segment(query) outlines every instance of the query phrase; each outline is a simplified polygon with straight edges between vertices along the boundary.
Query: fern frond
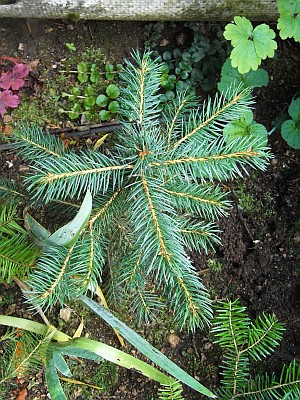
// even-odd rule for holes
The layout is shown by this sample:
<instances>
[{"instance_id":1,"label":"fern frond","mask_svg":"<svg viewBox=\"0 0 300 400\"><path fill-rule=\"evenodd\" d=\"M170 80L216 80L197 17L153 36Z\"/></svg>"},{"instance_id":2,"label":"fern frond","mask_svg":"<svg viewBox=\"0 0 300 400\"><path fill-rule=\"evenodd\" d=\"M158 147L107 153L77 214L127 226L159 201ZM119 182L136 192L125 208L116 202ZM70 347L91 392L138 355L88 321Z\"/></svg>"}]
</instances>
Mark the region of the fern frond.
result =
<instances>
[{"instance_id":1,"label":"fern frond","mask_svg":"<svg viewBox=\"0 0 300 400\"><path fill-rule=\"evenodd\" d=\"M127 60L126 65L121 75L121 79L125 84L121 91L121 95L120 99L121 109L120 114L128 121L133 121L140 125L158 124L160 96L158 93L161 81L161 76L160 65L151 59L151 53L146 53L142 58L138 52L133 52L133 60L136 65Z\"/></svg>"},{"instance_id":2,"label":"fern frond","mask_svg":"<svg viewBox=\"0 0 300 400\"><path fill-rule=\"evenodd\" d=\"M19 202L25 200L27 197L26 193L18 187L14 181L7 179L3 177L0 177L0 199L7 203L12 202Z\"/></svg>"},{"instance_id":3,"label":"fern frond","mask_svg":"<svg viewBox=\"0 0 300 400\"><path fill-rule=\"evenodd\" d=\"M65 156L57 159L50 157L36 161L32 168L36 173L24 179L29 191L33 191L34 198L41 198L47 203L54 199L65 199L69 196L77 199L85 193L88 187L93 196L100 192L104 192L108 190L110 183L113 188L120 187L123 179L124 173L134 168L129 164L118 165L115 159L96 152L86 154L82 152L78 154L71 152Z\"/></svg>"},{"instance_id":4,"label":"fern frond","mask_svg":"<svg viewBox=\"0 0 300 400\"><path fill-rule=\"evenodd\" d=\"M158 390L159 399L162 400L185 400L182 396L182 392L183 390L182 385L179 381L175 381L169 385L161 385L164 387L160 387Z\"/></svg>"},{"instance_id":5,"label":"fern frond","mask_svg":"<svg viewBox=\"0 0 300 400\"><path fill-rule=\"evenodd\" d=\"M184 213L188 213L192 216L199 216L207 219L218 218L227 214L227 209L229 208L230 202L224 198L226 194L222 192L220 187L210 185L202 186L188 182L182 183L175 183L174 181L173 185L166 185L166 192L170 194L176 208L180 210Z\"/></svg>"},{"instance_id":6,"label":"fern frond","mask_svg":"<svg viewBox=\"0 0 300 400\"><path fill-rule=\"evenodd\" d=\"M16 141L16 145L18 149L18 155L21 155L24 160L34 161L42 157L47 157L60 158L65 154L63 142L57 137L47 132L46 133L39 127L28 124L24 124L18 126L14 133L12 139Z\"/></svg>"},{"instance_id":7,"label":"fern frond","mask_svg":"<svg viewBox=\"0 0 300 400\"><path fill-rule=\"evenodd\" d=\"M180 233L182 234L185 246L191 251L196 251L200 252L204 249L207 254L208 248L214 249L213 244L222 244L218 236L219 230L216 224L208 222L196 220L182 220L180 226Z\"/></svg>"}]
</instances>

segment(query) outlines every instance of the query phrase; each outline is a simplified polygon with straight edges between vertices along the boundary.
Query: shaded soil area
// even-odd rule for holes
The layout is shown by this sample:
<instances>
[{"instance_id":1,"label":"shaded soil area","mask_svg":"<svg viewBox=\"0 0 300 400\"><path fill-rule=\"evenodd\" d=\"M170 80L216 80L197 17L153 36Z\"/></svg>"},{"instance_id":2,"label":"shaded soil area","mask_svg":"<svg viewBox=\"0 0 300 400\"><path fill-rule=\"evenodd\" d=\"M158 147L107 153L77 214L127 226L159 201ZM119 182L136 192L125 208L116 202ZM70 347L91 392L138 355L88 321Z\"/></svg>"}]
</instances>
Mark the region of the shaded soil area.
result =
<instances>
[{"instance_id":1,"label":"shaded soil area","mask_svg":"<svg viewBox=\"0 0 300 400\"><path fill-rule=\"evenodd\" d=\"M216 253L202 254L191 254L197 269L210 290L213 300L240 298L253 318L263 312L274 312L279 320L284 322L286 329L282 344L266 363L267 371L278 371L282 365L294 359L300 362L300 151L291 149L282 139L277 129L270 137L270 146L274 156L266 172L252 172L244 179L226 184L232 204L228 217L220 220L222 246L217 246ZM0 56L13 56L27 62L39 59L39 66L31 75L37 80L43 68L54 68L66 55L66 43L73 42L79 52L90 45L100 47L110 62L121 62L125 57L129 57L132 49L142 49L148 34L143 23L123 22L42 21L0 20ZM172 324L172 315L169 321L157 321L147 326L137 328L138 332L149 339L152 344L211 389L216 388L220 379L219 372L220 352L208 332L197 331L193 336L177 330ZM269 73L270 82L268 87L257 91L256 120L271 130L273 122L278 115L286 112L292 98L300 92L300 45L290 40L280 43L277 58L266 62L265 66ZM91 389L88 396L80 386L69 386L69 399L101 399L150 400L155 398L154 384L133 372L122 369L107 372L112 379L111 386L103 394ZM0 285L0 313L38 319L28 310L17 287L12 284L8 291L4 285ZM27 387L27 399L47 399L47 389L40 383L44 381L43 371L38 371L26 381L16 383L10 399L15 399L22 388ZM0 167L2 175L17 180L27 167L14 154L12 150L0 152ZM112 331L95 318L86 320L84 332L91 337L117 346L118 342ZM79 324L82 316L74 304L72 322L66 323L58 318L59 310L54 310L50 316L51 322L71 334ZM83 372L78 372L78 376L85 381L93 380L96 367L88 362ZM182 30L186 35L188 30L179 28L163 32L171 47ZM169 340L170 334L178 335L180 342L172 348ZM199 395L186 389L186 399L202 399ZM129 345L127 351L137 354Z\"/></svg>"}]
</instances>

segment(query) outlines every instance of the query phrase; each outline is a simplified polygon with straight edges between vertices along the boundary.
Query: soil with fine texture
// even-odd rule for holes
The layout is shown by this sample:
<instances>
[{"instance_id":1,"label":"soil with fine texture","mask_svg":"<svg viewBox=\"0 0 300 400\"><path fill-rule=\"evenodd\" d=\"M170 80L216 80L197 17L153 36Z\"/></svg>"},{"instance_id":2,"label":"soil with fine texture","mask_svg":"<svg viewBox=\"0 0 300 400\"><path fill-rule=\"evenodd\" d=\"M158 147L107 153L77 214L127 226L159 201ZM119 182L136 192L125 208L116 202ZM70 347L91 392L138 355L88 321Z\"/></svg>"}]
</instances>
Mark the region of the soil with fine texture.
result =
<instances>
[{"instance_id":1,"label":"soil with fine texture","mask_svg":"<svg viewBox=\"0 0 300 400\"><path fill-rule=\"evenodd\" d=\"M217 246L215 254L191 254L197 269L210 289L213 299L240 299L242 304L248 307L249 314L253 319L263 312L274 312L279 320L285 324L286 329L282 343L273 355L268 358L265 366L268 371L278 371L283 364L295 359L300 362L300 150L293 150L284 142L278 130L270 135L270 146L274 156L266 172L252 171L242 180L226 183L232 205L229 216L220 220L222 246ZM33 74L37 82L40 68L54 68L66 54L66 43L74 43L78 52L89 46L100 47L110 62L121 62L134 49L142 49L147 36L144 24L140 22L64 21L0 20L0 56L14 56L25 62L39 60L39 65ZM213 389L217 387L220 378L218 366L221 356L218 347L213 344L208 332L198 331L193 335L178 331L161 320L137 329L142 335L148 337L151 343L207 386ZM278 115L286 112L292 98L300 93L300 46L291 39L280 43L276 59L267 61L264 65L270 76L269 86L255 91L257 102L255 114L256 121L264 124L269 131L272 127L272 123ZM106 399L143 400L155 398L154 384L136 373L118 368L118 378L106 392L90 391L89 399ZM9 288L0 284L0 313L39 320L38 316L32 314L24 303L21 294L12 283ZM22 390L27 388L27 399L47 399L47 389L44 384L44 370L38 370L27 380L15 381L10 399L15 399ZM3 176L18 180L27 167L11 150L0 151L0 169ZM83 334L116 346L118 342L113 333L95 318L86 322ZM55 310L49 317L52 323L74 333L81 320L78 311L74 311L71 323L65 325L58 317L59 310ZM81 387L74 385L69 392L69 399L87 399ZM88 363L84 375L87 381L94 376L95 366ZM186 389L186 399L202 399L196 393ZM171 47L174 27L172 31L163 32ZM170 335L176 335L180 340L173 348L170 343ZM183 30L186 35L188 30L177 25L176 38ZM132 354L136 354L133 348L128 345L127 350Z\"/></svg>"}]
</instances>

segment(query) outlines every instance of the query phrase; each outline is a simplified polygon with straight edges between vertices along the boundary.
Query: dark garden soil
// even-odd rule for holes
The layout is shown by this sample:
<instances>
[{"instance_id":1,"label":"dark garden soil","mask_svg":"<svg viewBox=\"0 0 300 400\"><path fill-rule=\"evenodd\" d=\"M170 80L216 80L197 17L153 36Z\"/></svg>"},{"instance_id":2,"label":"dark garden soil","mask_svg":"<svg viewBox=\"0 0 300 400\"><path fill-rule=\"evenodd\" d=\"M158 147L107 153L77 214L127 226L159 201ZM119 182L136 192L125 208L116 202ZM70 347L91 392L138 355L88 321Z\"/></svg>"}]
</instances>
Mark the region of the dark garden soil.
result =
<instances>
[{"instance_id":1,"label":"dark garden soil","mask_svg":"<svg viewBox=\"0 0 300 400\"><path fill-rule=\"evenodd\" d=\"M279 320L284 322L286 329L282 344L263 366L269 371L278 371L283 364L295 359L300 363L300 151L290 149L276 130L270 137L270 146L274 155L266 173L252 172L243 180L226 183L232 203L231 213L220 221L222 246L217 246L215 254L191 254L197 269L210 289L213 300L239 298L253 318L263 312L274 312ZM39 74L46 69L53 72L49 79L54 78L57 67L66 56L66 43L74 43L79 54L85 47L94 46L100 47L110 62L121 62L125 57L129 57L131 49L142 49L147 36L144 23L114 22L97 22L0 20L0 57L11 56L19 58L24 62L39 61L31 73L32 86L28 90L42 90L43 82L39 82ZM198 331L194 336L177 330L172 325L170 315L170 322L158 321L148 326L138 328L139 332L172 359L207 386L213 389L218 385L220 353L207 332ZM268 61L264 66L268 69L270 80L269 86L257 92L256 120L271 129L273 120L280 114L285 113L293 96L300 93L300 46L291 40L279 43L279 51L276 59ZM121 369L110 371L108 366L107 382L111 377L111 387L105 392L90 390L89 395L81 386L69 386L69 399L108 399L143 400L156 398L153 384L136 373ZM0 313L38 319L28 310L17 287L12 284L9 288L0 285ZM27 400L47 398L47 390L43 383L45 378L41 369L25 381L16 382L10 398L15 400L22 389L27 388ZM27 169L21 160L16 158L12 150L0 151L0 167L2 175L16 180ZM117 346L118 342L112 331L96 318L86 319L83 333L91 337ZM72 334L80 323L80 311L75 305L71 319L67 324L58 318L58 310L49 317L52 323ZM95 374L95 366L87 363L85 370L77 375L85 382L92 382ZM201 399L199 395L186 389L186 399ZM171 45L174 38L173 31L166 31L165 36ZM170 343L173 334L181 339L173 348ZM132 348L128 346L128 351L135 354ZM175 34L181 33L179 25Z\"/></svg>"}]
</instances>

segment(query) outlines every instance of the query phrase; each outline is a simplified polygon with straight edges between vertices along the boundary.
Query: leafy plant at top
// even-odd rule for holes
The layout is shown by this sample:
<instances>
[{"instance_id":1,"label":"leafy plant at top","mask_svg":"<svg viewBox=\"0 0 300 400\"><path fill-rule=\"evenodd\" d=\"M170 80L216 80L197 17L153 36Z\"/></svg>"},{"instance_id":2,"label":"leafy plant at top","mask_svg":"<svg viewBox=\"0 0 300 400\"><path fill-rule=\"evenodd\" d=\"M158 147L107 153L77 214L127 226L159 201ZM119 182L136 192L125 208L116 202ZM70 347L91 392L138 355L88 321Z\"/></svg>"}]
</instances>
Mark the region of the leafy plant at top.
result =
<instances>
[{"instance_id":1,"label":"leafy plant at top","mask_svg":"<svg viewBox=\"0 0 300 400\"><path fill-rule=\"evenodd\" d=\"M236 120L227 124L224 128L223 133L227 144L241 137L247 137L251 136L252 138L257 140L261 142L262 144L266 145L268 140L268 133L266 129L262 124L256 123L253 119L253 113L250 109L249 111L245 112L243 116Z\"/></svg>"},{"instance_id":2,"label":"leafy plant at top","mask_svg":"<svg viewBox=\"0 0 300 400\"><path fill-rule=\"evenodd\" d=\"M222 92L225 97L228 93L228 87L234 86L243 89L249 87L255 88L258 87L267 86L269 80L267 71L263 69L251 70L245 74L241 74L238 70L231 65L230 59L227 59L223 65L221 72L221 79L218 84L218 88L220 92Z\"/></svg>"},{"instance_id":3,"label":"leafy plant at top","mask_svg":"<svg viewBox=\"0 0 300 400\"><path fill-rule=\"evenodd\" d=\"M244 399L255 400L277 400L286 399L295 400L299 399L300 391L300 366L294 360L288 365L284 365L279 378L274 375L264 375L251 377L249 373L251 360L256 361L260 361L270 355L279 344L282 339L284 328L282 324L278 322L274 314L263 314L257 318L252 322L246 314L246 308L241 306L237 300L233 302L220 302L217 306L217 314L213 322L212 331L215 337L214 343L218 343L224 352L221 375L222 373L221 387L217 393L222 400Z\"/></svg>"},{"instance_id":4,"label":"leafy plant at top","mask_svg":"<svg viewBox=\"0 0 300 400\"><path fill-rule=\"evenodd\" d=\"M277 0L278 10L280 14L278 21L277 27L279 31L279 34L282 39L293 38L298 42L300 42L300 0Z\"/></svg>"},{"instance_id":5,"label":"leafy plant at top","mask_svg":"<svg viewBox=\"0 0 300 400\"><path fill-rule=\"evenodd\" d=\"M274 56L274 52L277 47L277 43L273 40L275 37L275 33L268 25L264 24L259 25L253 29L251 22L247 18L236 16L234 19L234 23L227 24L224 33L224 37L228 40L230 40L233 47L230 57L232 66L238 68L238 71L242 74L249 72L251 68L256 71L261 62L268 57L272 58Z\"/></svg>"},{"instance_id":6,"label":"leafy plant at top","mask_svg":"<svg viewBox=\"0 0 300 400\"><path fill-rule=\"evenodd\" d=\"M57 300L63 301L75 294L84 293L106 274L105 288L108 292L110 304L115 307L131 298L132 308L140 319L149 319L165 304L174 311L174 320L192 330L208 322L212 316L209 296L185 251L186 246L192 249L200 243L201 247L210 246L218 240L216 227L213 220L226 213L229 204L218 182L240 176L250 167L264 169L270 156L268 149L253 136L243 137L225 144L223 128L230 122L239 118L253 103L248 89L241 92L233 91L228 100L218 96L200 107L195 105L195 96L181 94L161 112L158 92L161 80L161 64L151 60L151 54L147 52L142 57L135 53L135 65L129 62L121 77L125 86L121 90L121 114L123 118L120 129L113 137L114 147L106 154L99 151L75 151L61 148L58 140L33 128L21 126L14 136L20 147L20 153L31 165L33 173L24 180L32 200L47 203L54 201L71 202L81 197L89 189L93 197L93 209L86 227L71 248L59 247L45 251L33 272L29 277L28 284L34 291L33 303L49 308Z\"/></svg>"},{"instance_id":7,"label":"leafy plant at top","mask_svg":"<svg viewBox=\"0 0 300 400\"><path fill-rule=\"evenodd\" d=\"M292 100L290 105L288 109L288 112L291 118L283 123L281 126L281 134L283 138L288 144L291 147L295 149L300 149L300 98Z\"/></svg>"}]
</instances>

